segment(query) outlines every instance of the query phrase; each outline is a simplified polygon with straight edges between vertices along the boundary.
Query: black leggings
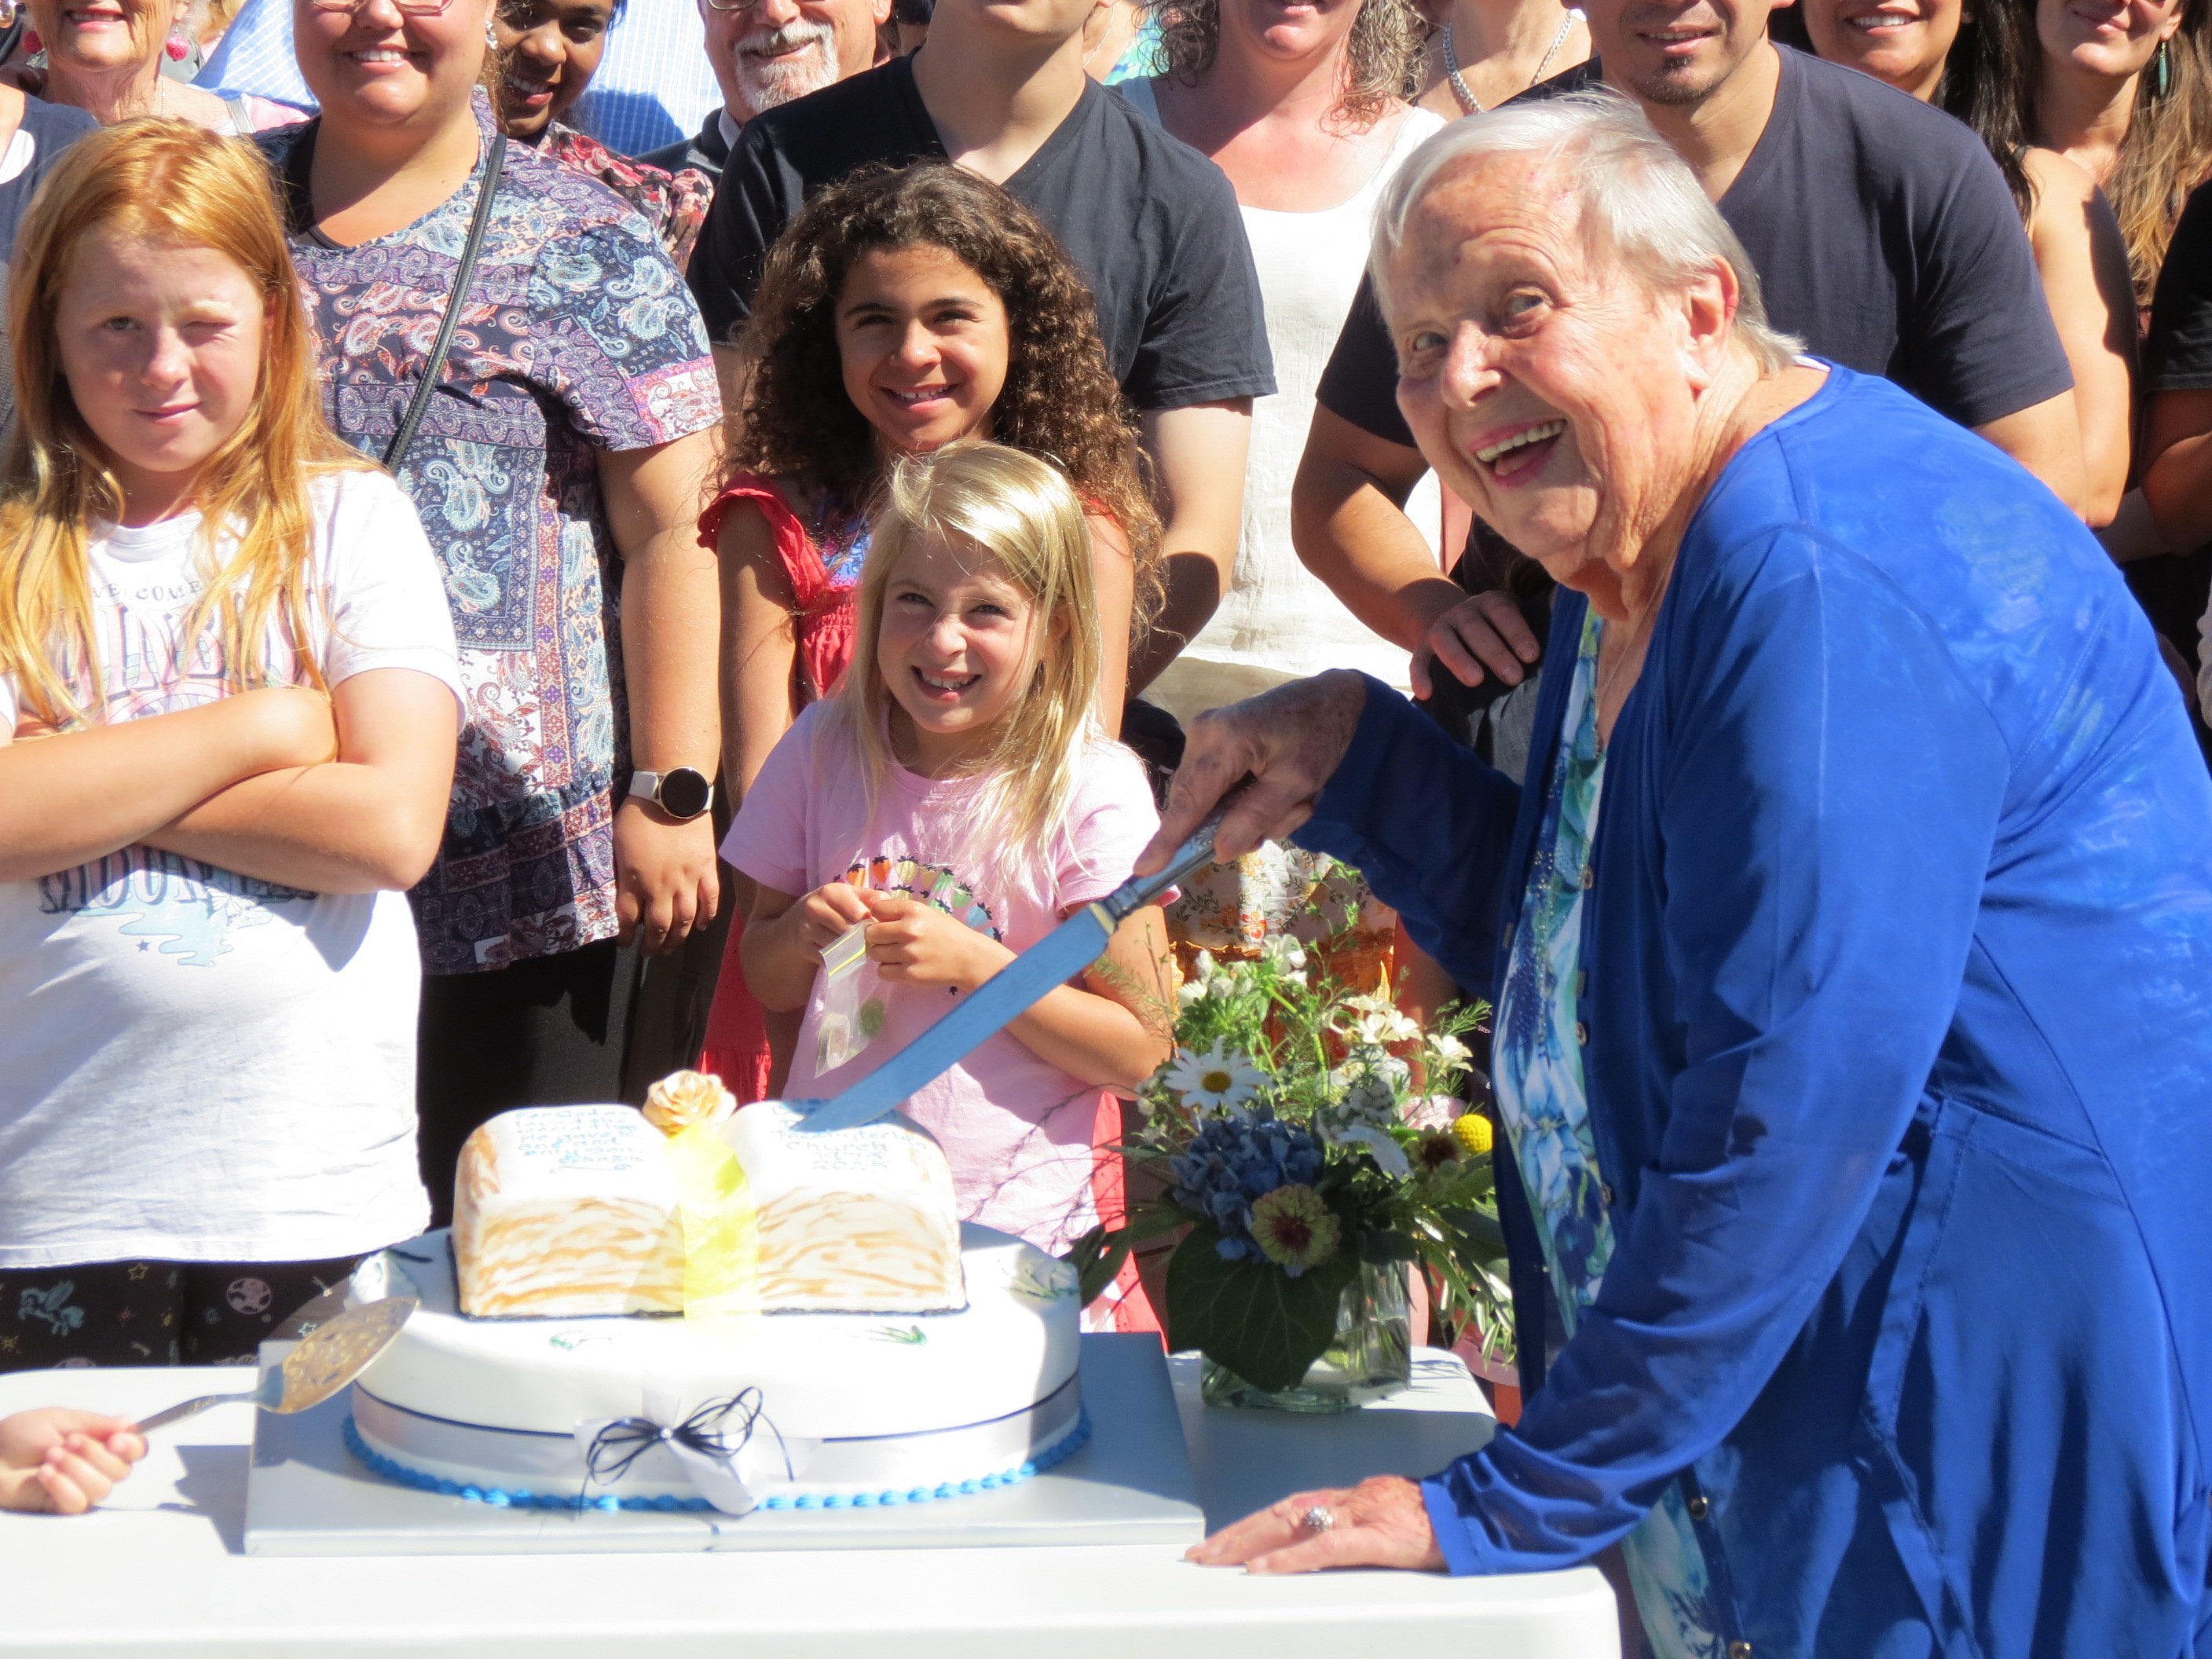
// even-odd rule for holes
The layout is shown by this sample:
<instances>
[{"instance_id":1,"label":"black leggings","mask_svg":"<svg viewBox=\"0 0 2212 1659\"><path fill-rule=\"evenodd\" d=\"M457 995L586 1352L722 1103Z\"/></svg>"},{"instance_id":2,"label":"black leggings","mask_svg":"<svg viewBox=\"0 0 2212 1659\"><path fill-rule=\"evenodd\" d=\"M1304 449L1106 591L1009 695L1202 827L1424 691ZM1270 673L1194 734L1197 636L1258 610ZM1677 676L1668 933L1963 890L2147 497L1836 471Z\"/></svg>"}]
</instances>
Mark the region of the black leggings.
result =
<instances>
[{"instance_id":1,"label":"black leggings","mask_svg":"<svg viewBox=\"0 0 2212 1659\"><path fill-rule=\"evenodd\" d=\"M76 1367L252 1363L259 1344L302 1306L348 1277L362 1257L356 1255L321 1261L265 1263L218 1263L135 1261L33 1269L0 1269L0 1371Z\"/></svg>"}]
</instances>

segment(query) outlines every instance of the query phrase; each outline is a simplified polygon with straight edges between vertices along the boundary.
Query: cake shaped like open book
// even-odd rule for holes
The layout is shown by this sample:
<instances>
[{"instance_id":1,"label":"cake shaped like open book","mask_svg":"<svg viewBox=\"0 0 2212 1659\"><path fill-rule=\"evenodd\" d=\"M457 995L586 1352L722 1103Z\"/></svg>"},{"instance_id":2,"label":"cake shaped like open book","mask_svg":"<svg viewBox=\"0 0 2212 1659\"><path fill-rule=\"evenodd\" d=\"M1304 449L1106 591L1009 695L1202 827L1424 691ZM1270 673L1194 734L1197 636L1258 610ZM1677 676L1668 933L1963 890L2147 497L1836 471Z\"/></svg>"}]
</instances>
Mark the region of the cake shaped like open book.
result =
<instances>
[{"instance_id":1,"label":"cake shaped like open book","mask_svg":"<svg viewBox=\"0 0 2212 1659\"><path fill-rule=\"evenodd\" d=\"M714 1079L682 1073L655 1090L644 1115L622 1105L528 1109L495 1117L466 1143L458 1177L454 1226L372 1256L354 1276L352 1301L407 1293L421 1306L356 1384L345 1437L357 1456L379 1475L432 1492L501 1506L766 1510L899 1505L985 1492L1031 1475L1079 1449L1089 1432L1079 1392L1077 1273L1020 1240L959 1221L943 1149L921 1127L898 1116L822 1135L799 1131L796 1109L767 1102L738 1109ZM688 1237L705 1261L743 1236L737 1312L686 1259Z\"/></svg>"},{"instance_id":2,"label":"cake shaped like open book","mask_svg":"<svg viewBox=\"0 0 2212 1659\"><path fill-rule=\"evenodd\" d=\"M472 1316L546 1316L681 1311L685 1287L685 1233L669 1134L703 1125L737 1157L757 1227L759 1302L764 1311L936 1312L965 1306L955 1196L945 1152L927 1132L900 1116L824 1136L798 1130L800 1114L781 1103L763 1103L739 1111L715 1079L684 1073L656 1087L645 1115L619 1105L531 1109L506 1112L476 1130L463 1148L455 1194L453 1239L461 1310Z\"/></svg>"}]
</instances>

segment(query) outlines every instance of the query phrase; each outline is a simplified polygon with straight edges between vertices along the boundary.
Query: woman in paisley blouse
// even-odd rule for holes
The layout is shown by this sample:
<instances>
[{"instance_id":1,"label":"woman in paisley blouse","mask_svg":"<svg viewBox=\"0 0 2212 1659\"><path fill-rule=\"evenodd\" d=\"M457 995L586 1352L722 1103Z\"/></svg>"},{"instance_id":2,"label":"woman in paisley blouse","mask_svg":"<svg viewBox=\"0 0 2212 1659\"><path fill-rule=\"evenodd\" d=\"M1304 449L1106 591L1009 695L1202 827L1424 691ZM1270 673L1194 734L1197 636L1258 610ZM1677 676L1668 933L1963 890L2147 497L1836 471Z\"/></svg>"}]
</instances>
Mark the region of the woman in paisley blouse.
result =
<instances>
[{"instance_id":1,"label":"woman in paisley blouse","mask_svg":"<svg viewBox=\"0 0 2212 1659\"><path fill-rule=\"evenodd\" d=\"M410 448L388 462L416 506L442 566L456 623L467 719L440 860L413 895L425 974L419 1074L424 1178L438 1204L449 1200L459 1143L477 1121L516 1103L617 1098L609 1027L617 939L665 953L713 916L719 895L710 818L673 817L655 796L629 792L634 773L716 772L717 574L693 531L712 460L720 404L702 326L684 282L641 218L609 190L522 145L504 147L479 264L459 306L451 351ZM498 133L480 82L492 23L487 0L295 0L295 50L322 113L308 125L260 136L280 182L303 290L321 338L327 411L339 433L368 454L386 456L444 319Z\"/></svg>"},{"instance_id":2,"label":"woman in paisley blouse","mask_svg":"<svg viewBox=\"0 0 2212 1659\"><path fill-rule=\"evenodd\" d=\"M821 192L772 248L745 341L756 369L728 436L734 476L701 519L702 540L719 550L726 625L724 690L725 774L740 797L799 710L835 685L852 653L852 596L866 543L865 513L890 458L980 434L1053 460L1089 501L1103 649L1100 714L1108 732L1118 732L1131 642L1158 608L1159 523L1139 474L1135 429L1106 362L1090 291L1043 224L1002 188L945 163L862 172ZM744 985L733 920L702 1059L747 1101L771 1092L769 1026Z\"/></svg>"},{"instance_id":3,"label":"woman in paisley blouse","mask_svg":"<svg viewBox=\"0 0 2212 1659\"><path fill-rule=\"evenodd\" d=\"M2212 1166L2212 787L2146 622L2094 537L2016 463L1886 383L1803 356L1763 323L1755 273L1686 164L1629 103L1587 94L1468 118L1414 153L1378 210L1372 264L1400 362L1399 399L1428 459L1480 515L1561 584L1525 778L1494 772L1381 684L1341 672L1200 719L1146 869L1247 771L1257 780L1219 828L1224 853L1280 833L1356 863L1459 982L1497 999L1492 1068L1526 1405L1517 1425L1433 1477L1298 1494L1200 1545L1194 1559L1275 1572L1360 1564L1491 1573L1568 1565L1621 1544L1649 1655L2179 1656L2200 1651L2212 1607L2212 1242L2202 1218ZM1546 1353L1547 1291L1565 1340Z\"/></svg>"},{"instance_id":4,"label":"woman in paisley blouse","mask_svg":"<svg viewBox=\"0 0 2212 1659\"><path fill-rule=\"evenodd\" d=\"M494 15L498 48L495 100L507 135L605 184L629 201L653 224L668 254L679 270L686 269L714 191L712 180L696 168L664 169L616 153L562 118L588 88L605 47L607 35L622 20L628 0L501 0Z\"/></svg>"}]
</instances>

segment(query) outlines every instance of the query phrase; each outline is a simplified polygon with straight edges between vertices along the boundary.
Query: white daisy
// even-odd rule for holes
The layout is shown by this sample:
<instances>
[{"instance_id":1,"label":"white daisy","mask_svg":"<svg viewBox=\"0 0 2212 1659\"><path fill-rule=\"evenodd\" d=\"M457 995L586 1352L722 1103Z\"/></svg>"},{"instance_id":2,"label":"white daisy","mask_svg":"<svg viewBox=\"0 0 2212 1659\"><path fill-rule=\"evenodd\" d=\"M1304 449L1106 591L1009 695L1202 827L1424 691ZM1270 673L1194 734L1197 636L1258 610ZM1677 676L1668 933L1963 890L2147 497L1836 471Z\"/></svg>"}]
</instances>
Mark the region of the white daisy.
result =
<instances>
[{"instance_id":1,"label":"white daisy","mask_svg":"<svg viewBox=\"0 0 2212 1659\"><path fill-rule=\"evenodd\" d=\"M1256 1095L1264 1079L1241 1053L1224 1053L1222 1042L1218 1039L1206 1054L1196 1054L1186 1048L1179 1048L1164 1080L1188 1108L1201 1110L1227 1110L1244 1103Z\"/></svg>"}]
</instances>

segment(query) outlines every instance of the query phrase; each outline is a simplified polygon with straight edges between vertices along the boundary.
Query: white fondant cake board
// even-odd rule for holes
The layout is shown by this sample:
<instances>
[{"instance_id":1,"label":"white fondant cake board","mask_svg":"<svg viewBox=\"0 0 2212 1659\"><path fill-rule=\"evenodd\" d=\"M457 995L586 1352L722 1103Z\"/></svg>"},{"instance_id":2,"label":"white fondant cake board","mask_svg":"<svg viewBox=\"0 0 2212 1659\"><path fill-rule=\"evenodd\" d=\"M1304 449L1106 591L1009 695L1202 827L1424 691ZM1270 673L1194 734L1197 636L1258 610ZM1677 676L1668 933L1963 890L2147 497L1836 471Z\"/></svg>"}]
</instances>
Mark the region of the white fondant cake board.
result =
<instances>
[{"instance_id":1,"label":"white fondant cake board","mask_svg":"<svg viewBox=\"0 0 2212 1659\"><path fill-rule=\"evenodd\" d=\"M256 1555L339 1556L712 1551L1195 1543L1206 1530L1165 1361L1153 1336L1097 1334L1082 1338L1080 1376L1094 1431L1089 1444L1053 1468L1015 1487L894 1509L757 1511L739 1519L711 1513L522 1511L416 1491L375 1477L347 1451L340 1437L352 1390L298 1416L259 1414L248 1479L244 1550Z\"/></svg>"}]
</instances>

